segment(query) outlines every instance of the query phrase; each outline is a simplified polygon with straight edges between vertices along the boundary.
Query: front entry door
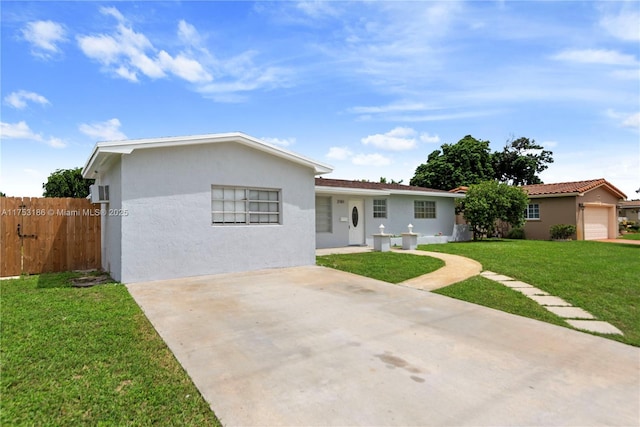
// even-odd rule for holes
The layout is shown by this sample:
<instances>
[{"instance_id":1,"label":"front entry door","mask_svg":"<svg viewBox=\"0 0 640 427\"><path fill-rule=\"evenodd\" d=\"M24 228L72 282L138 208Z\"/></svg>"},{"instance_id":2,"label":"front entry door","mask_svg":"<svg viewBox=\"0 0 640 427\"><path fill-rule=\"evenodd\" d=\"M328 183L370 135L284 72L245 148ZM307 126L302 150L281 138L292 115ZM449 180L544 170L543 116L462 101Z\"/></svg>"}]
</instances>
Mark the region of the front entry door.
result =
<instances>
[{"instance_id":1,"label":"front entry door","mask_svg":"<svg viewBox=\"0 0 640 427\"><path fill-rule=\"evenodd\" d=\"M349 200L349 245L360 245L364 244L364 204L363 200Z\"/></svg>"}]
</instances>

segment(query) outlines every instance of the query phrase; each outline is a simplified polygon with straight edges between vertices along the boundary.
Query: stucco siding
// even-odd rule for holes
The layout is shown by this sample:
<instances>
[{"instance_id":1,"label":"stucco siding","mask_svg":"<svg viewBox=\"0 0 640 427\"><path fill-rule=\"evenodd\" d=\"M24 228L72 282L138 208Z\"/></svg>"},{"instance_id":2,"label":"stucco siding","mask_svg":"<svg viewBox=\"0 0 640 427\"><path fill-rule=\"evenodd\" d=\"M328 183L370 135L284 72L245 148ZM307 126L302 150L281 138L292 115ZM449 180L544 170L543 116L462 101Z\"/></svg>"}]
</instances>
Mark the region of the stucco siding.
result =
<instances>
[{"instance_id":1,"label":"stucco siding","mask_svg":"<svg viewBox=\"0 0 640 427\"><path fill-rule=\"evenodd\" d=\"M540 220L527 220L525 224L525 235L527 239L538 240L550 240L550 227L557 224L567 224L576 226L576 197L570 196L567 197L533 198L528 202L531 204L539 204Z\"/></svg>"},{"instance_id":2,"label":"stucco siding","mask_svg":"<svg viewBox=\"0 0 640 427\"><path fill-rule=\"evenodd\" d=\"M601 187L590 191L586 193L582 196L577 196L577 203L599 203L613 205L617 205L620 200L608 191Z\"/></svg>"},{"instance_id":3,"label":"stucco siding","mask_svg":"<svg viewBox=\"0 0 640 427\"><path fill-rule=\"evenodd\" d=\"M332 197L332 232L316 232L316 248L340 247L349 245L349 217L348 206L349 200L359 199L364 201L365 237L366 245L373 246L373 234L379 233L379 227L382 223L385 227L385 233L392 234L399 234L408 231L407 227L409 223L414 226L413 231L421 236L433 236L441 233L447 236L452 234L455 217L455 208L454 199L447 198L406 195L364 196L337 194L319 194L320 197ZM414 219L414 200L423 200L434 201L436 206L436 219ZM373 200L387 199L387 218L374 218L373 213Z\"/></svg>"},{"instance_id":4,"label":"stucco siding","mask_svg":"<svg viewBox=\"0 0 640 427\"><path fill-rule=\"evenodd\" d=\"M311 169L239 144L223 143L218 144L139 150L122 158L122 207L129 213L122 221L122 281L127 283L141 281L181 277L313 264L315 260L314 220L314 173ZM281 189L281 225L212 225L211 185Z\"/></svg>"}]
</instances>

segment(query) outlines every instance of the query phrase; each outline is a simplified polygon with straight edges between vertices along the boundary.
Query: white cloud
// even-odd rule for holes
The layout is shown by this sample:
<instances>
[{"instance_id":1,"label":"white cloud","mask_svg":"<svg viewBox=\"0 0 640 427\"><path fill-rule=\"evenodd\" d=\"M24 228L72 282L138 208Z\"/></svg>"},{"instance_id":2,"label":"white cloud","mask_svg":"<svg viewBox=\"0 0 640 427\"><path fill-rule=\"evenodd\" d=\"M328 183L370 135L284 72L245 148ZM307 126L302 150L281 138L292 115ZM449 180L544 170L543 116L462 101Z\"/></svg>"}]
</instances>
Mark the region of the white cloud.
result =
<instances>
[{"instance_id":1,"label":"white cloud","mask_svg":"<svg viewBox=\"0 0 640 427\"><path fill-rule=\"evenodd\" d=\"M53 148L65 148L68 144L63 140L59 138L54 137L50 137L47 141L45 141L47 144Z\"/></svg>"},{"instance_id":2,"label":"white cloud","mask_svg":"<svg viewBox=\"0 0 640 427\"><path fill-rule=\"evenodd\" d=\"M119 129L121 125L120 121L116 118L115 118L102 122L98 122L90 124L81 124L78 129L83 133L95 139L99 140L110 141L123 140L127 139L126 135Z\"/></svg>"},{"instance_id":3,"label":"white cloud","mask_svg":"<svg viewBox=\"0 0 640 427\"><path fill-rule=\"evenodd\" d=\"M268 143L275 145L286 147L295 144L296 140L296 138L281 138L263 137L262 140Z\"/></svg>"},{"instance_id":4,"label":"white cloud","mask_svg":"<svg viewBox=\"0 0 640 427\"><path fill-rule=\"evenodd\" d=\"M640 41L640 31L638 26L640 22L640 11L634 6L638 4L634 1L626 4L623 3L623 7L614 13L606 13L599 22L602 27L615 37L625 41ZM616 5L620 2L611 2L612 4ZM626 6L631 5L631 7Z\"/></svg>"},{"instance_id":5,"label":"white cloud","mask_svg":"<svg viewBox=\"0 0 640 427\"><path fill-rule=\"evenodd\" d=\"M415 137L417 133L414 129L406 127L397 127L384 134L374 134L361 139L361 142L365 145L372 145L383 150L398 151L403 151L415 148L417 144Z\"/></svg>"},{"instance_id":6,"label":"white cloud","mask_svg":"<svg viewBox=\"0 0 640 427\"><path fill-rule=\"evenodd\" d=\"M353 154L351 150L350 150L346 147L330 147L328 154L326 156L327 158L342 161L340 160L345 160L351 156Z\"/></svg>"},{"instance_id":7,"label":"white cloud","mask_svg":"<svg viewBox=\"0 0 640 427\"><path fill-rule=\"evenodd\" d=\"M0 139L10 139L27 140L43 142L53 148L64 148L67 146L66 142L59 138L53 137L46 139L40 134L33 131L24 120L17 123L12 123L0 122Z\"/></svg>"},{"instance_id":8,"label":"white cloud","mask_svg":"<svg viewBox=\"0 0 640 427\"><path fill-rule=\"evenodd\" d=\"M0 122L0 138L5 139L24 139L31 140L42 141L42 136L33 132L29 127L25 121L21 121L17 123L12 123Z\"/></svg>"},{"instance_id":9,"label":"white cloud","mask_svg":"<svg viewBox=\"0 0 640 427\"><path fill-rule=\"evenodd\" d=\"M158 56L159 62L162 67L177 76L192 83L208 82L212 80L212 76L208 73L198 61L186 57L180 54L173 58L166 51L161 51Z\"/></svg>"},{"instance_id":10,"label":"white cloud","mask_svg":"<svg viewBox=\"0 0 640 427\"><path fill-rule=\"evenodd\" d=\"M36 56L46 59L60 52L58 44L66 41L66 32L64 28L61 24L51 21L33 21L27 23L21 31L23 38L31 44L31 53Z\"/></svg>"},{"instance_id":11,"label":"white cloud","mask_svg":"<svg viewBox=\"0 0 640 427\"><path fill-rule=\"evenodd\" d=\"M623 127L627 127L636 129L640 130L640 112L634 113L633 114L617 112L612 109L608 109L605 113L606 116L616 121Z\"/></svg>"},{"instance_id":12,"label":"white cloud","mask_svg":"<svg viewBox=\"0 0 640 427\"><path fill-rule=\"evenodd\" d=\"M541 145L546 149L554 148L554 147L558 146L558 142L556 141L545 141L540 144Z\"/></svg>"},{"instance_id":13,"label":"white cloud","mask_svg":"<svg viewBox=\"0 0 640 427\"><path fill-rule=\"evenodd\" d=\"M113 16L118 22L114 30L103 34L81 35L76 38L79 47L86 56L100 63L104 70L115 76L135 83L143 77L154 79L165 78L172 75L193 84L193 89L205 97L221 102L240 102L245 100L245 94L251 91L290 86L291 72L287 69L275 66L256 65L254 59L259 53L254 51L246 51L222 60L215 57L204 45L205 40L194 26L183 20L178 21L176 36L182 48L177 52L157 48L145 34L136 31L121 13L115 8L101 8L103 14Z\"/></svg>"},{"instance_id":14,"label":"white cloud","mask_svg":"<svg viewBox=\"0 0 640 427\"><path fill-rule=\"evenodd\" d=\"M385 166L391 163L390 159L378 153L372 154L358 154L352 158L352 164L363 166Z\"/></svg>"},{"instance_id":15,"label":"white cloud","mask_svg":"<svg viewBox=\"0 0 640 427\"><path fill-rule=\"evenodd\" d=\"M640 112L639 112L629 116L623 120L622 125L623 127L627 127L634 128L640 130Z\"/></svg>"},{"instance_id":16,"label":"white cloud","mask_svg":"<svg viewBox=\"0 0 640 427\"><path fill-rule=\"evenodd\" d=\"M11 93L5 97L5 102L9 105L17 109L24 109L27 105L27 101L29 101L43 105L49 104L49 101L45 97L34 92L30 92L22 90Z\"/></svg>"},{"instance_id":17,"label":"white cloud","mask_svg":"<svg viewBox=\"0 0 640 427\"><path fill-rule=\"evenodd\" d=\"M638 65L638 61L634 55L626 54L613 50L599 49L569 49L558 53L552 57L552 59L580 63L591 63L611 65L627 65L634 66Z\"/></svg>"},{"instance_id":18,"label":"white cloud","mask_svg":"<svg viewBox=\"0 0 640 427\"><path fill-rule=\"evenodd\" d=\"M421 142L433 144L438 143L441 141L439 136L437 135L433 135L433 136L426 132L420 135L420 140Z\"/></svg>"},{"instance_id":19,"label":"white cloud","mask_svg":"<svg viewBox=\"0 0 640 427\"><path fill-rule=\"evenodd\" d=\"M77 37L77 41L80 48L86 56L99 62L109 71L115 75L133 82L138 81L140 74L152 79L157 79L166 77L168 73L192 83L203 83L211 81L212 77L201 62L191 57L185 52L172 55L164 50L158 51L149 39L143 34L135 31L117 9L112 7L108 8L102 7L101 13L115 17L118 22L115 31L109 34L89 35L82 35ZM192 44L200 40L195 27L181 20L178 25L178 36L182 41Z\"/></svg>"}]
</instances>

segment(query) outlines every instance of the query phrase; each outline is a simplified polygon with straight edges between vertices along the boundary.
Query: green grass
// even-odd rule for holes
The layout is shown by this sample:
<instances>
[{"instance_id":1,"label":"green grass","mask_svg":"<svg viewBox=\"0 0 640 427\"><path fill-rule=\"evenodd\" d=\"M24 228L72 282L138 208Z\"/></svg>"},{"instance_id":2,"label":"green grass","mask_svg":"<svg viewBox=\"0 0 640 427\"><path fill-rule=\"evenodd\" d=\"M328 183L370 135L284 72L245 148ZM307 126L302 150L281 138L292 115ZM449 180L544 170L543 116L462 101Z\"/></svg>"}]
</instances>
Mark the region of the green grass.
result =
<instances>
[{"instance_id":1,"label":"green grass","mask_svg":"<svg viewBox=\"0 0 640 427\"><path fill-rule=\"evenodd\" d=\"M531 284L588 311L599 319L611 323L623 332L624 336L607 335L607 337L640 347L640 246L623 244L582 241L561 242L517 240L489 240L487 241L422 246L418 249L461 255L477 260L482 264L484 269L507 275ZM485 298L484 291L468 281L453 286L467 286L462 299L472 302L477 302ZM496 306L503 303L497 300L484 305ZM440 293L448 292L446 287Z\"/></svg>"},{"instance_id":2,"label":"green grass","mask_svg":"<svg viewBox=\"0 0 640 427\"><path fill-rule=\"evenodd\" d=\"M628 240L640 240L640 233L626 233L628 234L624 234L619 238L623 239Z\"/></svg>"},{"instance_id":3,"label":"green grass","mask_svg":"<svg viewBox=\"0 0 640 427\"><path fill-rule=\"evenodd\" d=\"M201 426L220 425L217 419L182 368L122 284L109 284L88 288L69 288L69 279L78 274L64 273L0 281L1 313L0 334L1 390L0 425L186 425Z\"/></svg>"},{"instance_id":4,"label":"green grass","mask_svg":"<svg viewBox=\"0 0 640 427\"><path fill-rule=\"evenodd\" d=\"M492 280L480 276L476 276L463 281L431 292L439 294L485 306L510 313L543 321L563 326L569 326L563 319L545 309L537 303L523 294Z\"/></svg>"},{"instance_id":5,"label":"green grass","mask_svg":"<svg viewBox=\"0 0 640 427\"><path fill-rule=\"evenodd\" d=\"M444 266L444 262L438 259L425 256L405 254L400 254L392 252L366 252L364 253L327 255L317 257L317 264L320 265L380 280L391 283L399 283L404 281L436 270Z\"/></svg>"}]
</instances>

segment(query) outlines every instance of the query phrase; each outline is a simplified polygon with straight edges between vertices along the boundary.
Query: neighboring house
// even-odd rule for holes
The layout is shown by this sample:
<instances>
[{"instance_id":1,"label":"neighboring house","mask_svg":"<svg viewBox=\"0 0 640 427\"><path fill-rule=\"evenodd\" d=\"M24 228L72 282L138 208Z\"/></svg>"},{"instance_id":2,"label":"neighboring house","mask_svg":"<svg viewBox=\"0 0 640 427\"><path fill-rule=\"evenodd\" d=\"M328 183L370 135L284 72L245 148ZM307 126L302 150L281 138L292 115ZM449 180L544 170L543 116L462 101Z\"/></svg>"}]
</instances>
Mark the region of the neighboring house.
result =
<instances>
[{"instance_id":1,"label":"neighboring house","mask_svg":"<svg viewBox=\"0 0 640 427\"><path fill-rule=\"evenodd\" d=\"M521 187L528 193L530 199L526 214L525 234L527 239L536 239L545 240L550 239L550 226L557 224L568 224L576 226L577 231L574 237L579 240L588 240L616 238L618 234L617 205L627 196L605 179L595 179L583 181L549 184L526 185Z\"/></svg>"},{"instance_id":2,"label":"neighboring house","mask_svg":"<svg viewBox=\"0 0 640 427\"><path fill-rule=\"evenodd\" d=\"M618 203L618 207L619 211L618 215L620 220L632 221L636 223L640 223L640 200L631 200L629 201L622 201Z\"/></svg>"},{"instance_id":3,"label":"neighboring house","mask_svg":"<svg viewBox=\"0 0 640 427\"><path fill-rule=\"evenodd\" d=\"M379 233L379 226L384 225L384 233L397 235L408 231L408 225L413 224L413 232L419 234L419 243L424 242L426 238L440 235L452 236L455 220L455 198L461 198L465 195L445 191L404 185L320 178L316 178L315 192L316 196L316 248L338 247L352 245L373 245L373 234Z\"/></svg>"},{"instance_id":4,"label":"neighboring house","mask_svg":"<svg viewBox=\"0 0 640 427\"><path fill-rule=\"evenodd\" d=\"M328 166L240 133L210 135L104 142L96 144L82 172L84 178L96 179L92 198L109 199L102 206L102 267L115 279L124 283L280 267L315 264L315 176L332 171Z\"/></svg>"}]
</instances>

